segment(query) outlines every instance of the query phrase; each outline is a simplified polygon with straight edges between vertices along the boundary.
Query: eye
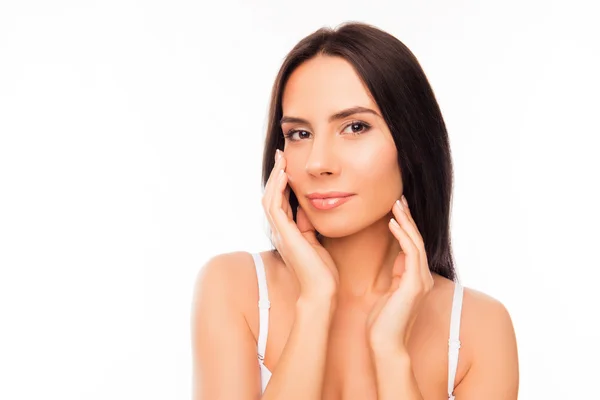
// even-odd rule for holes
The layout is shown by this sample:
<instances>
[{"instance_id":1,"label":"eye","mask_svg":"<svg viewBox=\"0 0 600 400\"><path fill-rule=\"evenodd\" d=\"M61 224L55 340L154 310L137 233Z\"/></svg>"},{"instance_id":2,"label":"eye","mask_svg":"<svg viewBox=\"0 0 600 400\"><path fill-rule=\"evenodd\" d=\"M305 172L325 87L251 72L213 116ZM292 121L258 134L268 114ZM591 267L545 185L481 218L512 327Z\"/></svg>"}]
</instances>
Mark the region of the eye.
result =
<instances>
[{"instance_id":1,"label":"eye","mask_svg":"<svg viewBox=\"0 0 600 400\"><path fill-rule=\"evenodd\" d=\"M351 128L351 132L345 132L353 136L357 136L362 134L368 131L371 127L370 125L364 122L360 121L353 121L344 127L343 132L350 128ZM283 134L285 138L291 141L298 141L304 139L310 138L310 132L305 130L297 129L292 129ZM293 137L298 132L298 138Z\"/></svg>"},{"instance_id":2,"label":"eye","mask_svg":"<svg viewBox=\"0 0 600 400\"><path fill-rule=\"evenodd\" d=\"M308 138L308 136L303 136L300 134L305 133L308 135L310 135L309 131L293 129L288 131L284 135L285 138L291 141L297 141L302 139L296 139L292 137L295 133L299 133L301 138Z\"/></svg>"},{"instance_id":3,"label":"eye","mask_svg":"<svg viewBox=\"0 0 600 400\"><path fill-rule=\"evenodd\" d=\"M349 124L345 126L344 131L349 128L351 128L351 132L349 132L349 134L354 135L359 135L364 133L369 130L370 126L370 125L360 121L354 121Z\"/></svg>"}]
</instances>

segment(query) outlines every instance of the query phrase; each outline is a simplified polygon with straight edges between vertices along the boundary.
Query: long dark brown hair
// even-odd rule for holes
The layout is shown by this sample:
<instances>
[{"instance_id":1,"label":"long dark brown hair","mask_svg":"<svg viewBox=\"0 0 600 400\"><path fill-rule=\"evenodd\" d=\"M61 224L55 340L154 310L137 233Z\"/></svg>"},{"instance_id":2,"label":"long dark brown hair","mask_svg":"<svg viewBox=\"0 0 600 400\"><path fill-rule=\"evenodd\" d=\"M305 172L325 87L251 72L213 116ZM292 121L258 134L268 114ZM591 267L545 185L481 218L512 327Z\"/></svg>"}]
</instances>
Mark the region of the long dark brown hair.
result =
<instances>
[{"instance_id":1,"label":"long dark brown hair","mask_svg":"<svg viewBox=\"0 0 600 400\"><path fill-rule=\"evenodd\" d=\"M430 270L451 280L456 279L450 236L450 215L453 178L453 172L448 135L444 121L433 91L423 70L413 53L397 38L371 25L357 22L347 22L335 28L324 27L305 37L287 54L275 80L272 90L267 132L263 158L262 183L265 187L274 164L275 149L283 150L285 143L280 123L282 116L282 94L289 76L301 63L320 54L341 57L351 64L366 86L380 109L395 142L402 177L404 194L411 208L411 213L423 238ZM296 195L291 191L290 200L295 222L298 203Z\"/></svg>"}]
</instances>

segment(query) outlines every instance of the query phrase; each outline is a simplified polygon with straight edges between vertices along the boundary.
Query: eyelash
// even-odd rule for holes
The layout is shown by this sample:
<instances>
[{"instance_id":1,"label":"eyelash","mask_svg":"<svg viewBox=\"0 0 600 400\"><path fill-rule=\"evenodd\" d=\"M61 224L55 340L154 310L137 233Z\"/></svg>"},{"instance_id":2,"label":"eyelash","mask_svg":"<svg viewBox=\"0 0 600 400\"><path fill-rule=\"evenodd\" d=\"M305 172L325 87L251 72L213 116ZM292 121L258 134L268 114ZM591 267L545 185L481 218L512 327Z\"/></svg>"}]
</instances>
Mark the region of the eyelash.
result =
<instances>
[{"instance_id":1,"label":"eyelash","mask_svg":"<svg viewBox=\"0 0 600 400\"><path fill-rule=\"evenodd\" d=\"M358 136L363 134L368 131L371 127L370 125L364 122L360 121L352 121L352 122L344 126L343 130L353 125L360 125L364 127L364 129L360 132L353 132L349 134L353 136ZM303 139L292 139L291 136L297 132L307 132L306 130L298 129L293 129L284 134L285 138L291 141L298 141Z\"/></svg>"}]
</instances>

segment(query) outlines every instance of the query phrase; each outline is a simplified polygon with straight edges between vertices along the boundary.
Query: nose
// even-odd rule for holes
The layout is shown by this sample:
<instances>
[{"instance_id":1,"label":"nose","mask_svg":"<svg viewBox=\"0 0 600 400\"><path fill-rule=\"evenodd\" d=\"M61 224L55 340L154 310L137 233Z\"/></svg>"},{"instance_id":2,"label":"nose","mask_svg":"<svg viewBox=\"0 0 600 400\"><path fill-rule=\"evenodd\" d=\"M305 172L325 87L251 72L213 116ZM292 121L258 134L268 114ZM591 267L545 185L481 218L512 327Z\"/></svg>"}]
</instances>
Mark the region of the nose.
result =
<instances>
[{"instance_id":1,"label":"nose","mask_svg":"<svg viewBox=\"0 0 600 400\"><path fill-rule=\"evenodd\" d=\"M339 167L333 145L334 143L334 138L327 136L329 135L315 135L315 138L312 142L312 147L308 158L306 162L306 172L316 177L323 175L330 175L339 173Z\"/></svg>"}]
</instances>

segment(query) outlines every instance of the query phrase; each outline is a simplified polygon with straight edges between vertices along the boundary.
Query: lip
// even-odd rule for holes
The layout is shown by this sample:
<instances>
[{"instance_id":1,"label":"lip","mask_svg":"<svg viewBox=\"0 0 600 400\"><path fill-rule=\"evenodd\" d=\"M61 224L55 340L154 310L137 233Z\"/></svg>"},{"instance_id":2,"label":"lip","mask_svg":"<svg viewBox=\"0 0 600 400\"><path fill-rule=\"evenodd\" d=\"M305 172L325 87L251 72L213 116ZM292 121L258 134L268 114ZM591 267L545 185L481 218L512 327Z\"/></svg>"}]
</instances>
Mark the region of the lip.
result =
<instances>
[{"instance_id":1,"label":"lip","mask_svg":"<svg viewBox=\"0 0 600 400\"><path fill-rule=\"evenodd\" d=\"M321 193L317 193L317 192L309 194L306 197L310 199L320 199L337 198L341 198L348 197L354 195L351 193L342 192L330 191L332 192Z\"/></svg>"},{"instance_id":2,"label":"lip","mask_svg":"<svg viewBox=\"0 0 600 400\"><path fill-rule=\"evenodd\" d=\"M310 198L309 201L313 207L319 210L329 210L337 207L352 199L353 195L347 195L342 197L322 197Z\"/></svg>"}]
</instances>

